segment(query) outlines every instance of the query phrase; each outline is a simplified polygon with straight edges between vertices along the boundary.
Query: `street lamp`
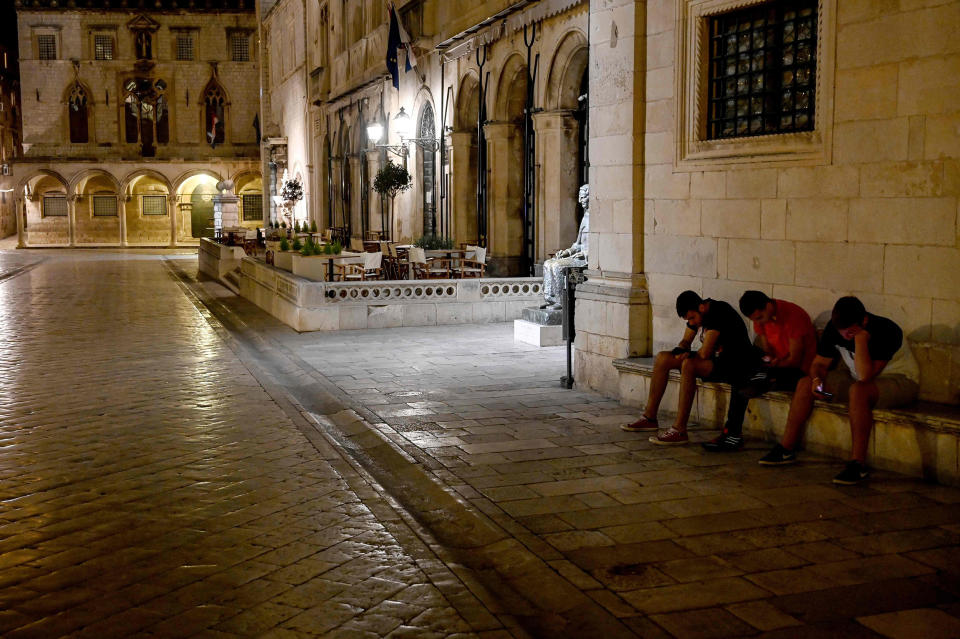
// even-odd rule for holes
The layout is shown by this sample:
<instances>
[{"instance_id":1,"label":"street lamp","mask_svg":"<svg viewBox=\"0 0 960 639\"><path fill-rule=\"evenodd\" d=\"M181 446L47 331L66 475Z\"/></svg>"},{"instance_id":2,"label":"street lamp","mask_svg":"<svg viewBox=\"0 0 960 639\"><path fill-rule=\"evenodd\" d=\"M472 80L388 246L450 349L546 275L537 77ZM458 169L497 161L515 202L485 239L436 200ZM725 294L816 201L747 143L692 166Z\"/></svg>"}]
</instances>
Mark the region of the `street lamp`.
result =
<instances>
[{"instance_id":1,"label":"street lamp","mask_svg":"<svg viewBox=\"0 0 960 639\"><path fill-rule=\"evenodd\" d=\"M408 144L413 143L430 152L435 153L439 147L436 137L418 138L409 137L412 130L412 120L402 106L393 120L393 127L400 138L400 145L376 144L376 148L383 148L405 159L408 154ZM379 120L375 120L368 127L368 135L371 140L379 139L383 132L383 127L379 124ZM373 136L374 132L380 135Z\"/></svg>"}]
</instances>

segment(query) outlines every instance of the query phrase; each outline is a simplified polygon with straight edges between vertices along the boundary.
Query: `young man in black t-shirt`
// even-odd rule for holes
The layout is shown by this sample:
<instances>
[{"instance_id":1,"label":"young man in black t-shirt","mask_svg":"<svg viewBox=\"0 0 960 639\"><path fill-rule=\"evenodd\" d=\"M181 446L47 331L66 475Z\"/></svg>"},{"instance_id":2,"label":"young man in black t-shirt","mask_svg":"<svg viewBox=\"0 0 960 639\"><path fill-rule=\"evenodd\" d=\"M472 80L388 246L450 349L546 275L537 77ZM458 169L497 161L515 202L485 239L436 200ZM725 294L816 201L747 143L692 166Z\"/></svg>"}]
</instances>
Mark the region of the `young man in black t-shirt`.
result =
<instances>
[{"instance_id":1,"label":"young man in black t-shirt","mask_svg":"<svg viewBox=\"0 0 960 639\"><path fill-rule=\"evenodd\" d=\"M779 444L759 461L765 465L780 465L793 463L796 458L794 450L802 428L811 413L814 399L833 401L848 401L852 441L851 459L843 471L834 478L834 483L849 485L865 480L870 476L865 463L870 434L873 426L873 409L900 406L915 401L918 392L919 369L901 329L891 320L867 312L857 297L843 297L835 303L831 320L823 332L809 375L798 382L790 408L784 434ZM840 364L833 371L830 367L839 360Z\"/></svg>"},{"instance_id":2,"label":"young man in black t-shirt","mask_svg":"<svg viewBox=\"0 0 960 639\"><path fill-rule=\"evenodd\" d=\"M711 381L735 382L747 377L756 367L757 355L750 342L745 325L736 310L726 302L702 298L693 291L685 291L677 297L676 308L678 316L686 321L687 327L677 348L657 354L645 410L641 417L633 423L622 425L622 429L631 432L659 432L650 438L651 443L662 445L680 445L688 443L687 424L696 390L696 377ZM664 430L659 429L657 413L667 385L670 371L677 369L682 373L677 414L673 426ZM691 350L694 339L702 329L702 346L696 351Z\"/></svg>"}]
</instances>

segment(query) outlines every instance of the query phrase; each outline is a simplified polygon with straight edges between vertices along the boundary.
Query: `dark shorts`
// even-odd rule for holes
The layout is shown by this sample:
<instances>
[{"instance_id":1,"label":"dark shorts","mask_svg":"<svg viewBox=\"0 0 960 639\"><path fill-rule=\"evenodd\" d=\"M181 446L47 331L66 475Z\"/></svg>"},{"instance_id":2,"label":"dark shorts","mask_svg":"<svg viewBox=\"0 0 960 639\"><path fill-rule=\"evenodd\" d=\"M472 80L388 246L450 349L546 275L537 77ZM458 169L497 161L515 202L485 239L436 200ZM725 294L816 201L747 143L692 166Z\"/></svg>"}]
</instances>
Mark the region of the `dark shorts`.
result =
<instances>
[{"instance_id":1,"label":"dark shorts","mask_svg":"<svg viewBox=\"0 0 960 639\"><path fill-rule=\"evenodd\" d=\"M754 353L748 353L741 356L722 354L712 357L713 368L709 375L703 377L703 381L714 382L722 382L734 384L742 382L748 379L758 367L759 359Z\"/></svg>"}]
</instances>

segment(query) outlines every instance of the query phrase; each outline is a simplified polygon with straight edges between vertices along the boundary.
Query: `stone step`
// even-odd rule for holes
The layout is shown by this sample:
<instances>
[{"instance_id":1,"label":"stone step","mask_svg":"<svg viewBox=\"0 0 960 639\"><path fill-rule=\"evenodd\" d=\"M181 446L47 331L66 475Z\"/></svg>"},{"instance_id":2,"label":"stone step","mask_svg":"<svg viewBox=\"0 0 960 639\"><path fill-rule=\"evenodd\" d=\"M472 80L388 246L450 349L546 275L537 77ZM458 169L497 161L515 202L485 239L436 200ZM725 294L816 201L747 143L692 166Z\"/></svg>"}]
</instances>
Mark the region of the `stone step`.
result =
<instances>
[{"instance_id":1,"label":"stone step","mask_svg":"<svg viewBox=\"0 0 960 639\"><path fill-rule=\"evenodd\" d=\"M868 463L873 467L890 470L946 484L960 485L960 468L957 463L960 450L960 407L926 402L919 402L906 408L874 410L875 425L868 452ZM817 401L803 437L803 447L812 451L846 460L852 443L846 404ZM774 442L782 435L792 395L787 392L772 392L750 401L744 431L747 436ZM730 394L730 385L698 380L698 390L691 413L691 422L704 429L720 429L724 423ZM619 375L619 395L621 403L630 406L643 406L648 393L653 367L653 358L628 358L613 361ZM670 411L677 403L680 376L673 370L661 407L663 412Z\"/></svg>"}]
</instances>

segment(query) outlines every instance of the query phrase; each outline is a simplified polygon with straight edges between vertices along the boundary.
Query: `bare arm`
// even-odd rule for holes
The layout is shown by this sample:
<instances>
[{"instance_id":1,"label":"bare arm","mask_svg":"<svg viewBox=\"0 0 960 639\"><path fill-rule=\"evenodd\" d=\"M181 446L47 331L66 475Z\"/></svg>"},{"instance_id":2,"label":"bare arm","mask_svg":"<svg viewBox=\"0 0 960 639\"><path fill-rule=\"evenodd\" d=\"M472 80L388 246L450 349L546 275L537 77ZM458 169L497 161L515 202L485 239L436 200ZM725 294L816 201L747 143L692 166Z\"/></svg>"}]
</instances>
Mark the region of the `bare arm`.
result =
<instances>
[{"instance_id":1,"label":"bare arm","mask_svg":"<svg viewBox=\"0 0 960 639\"><path fill-rule=\"evenodd\" d=\"M818 397L823 397L817 390L822 384L826 376L833 359L819 355L817 355L811 365L810 370L810 376L812 380L814 395Z\"/></svg>"},{"instance_id":2,"label":"bare arm","mask_svg":"<svg viewBox=\"0 0 960 639\"><path fill-rule=\"evenodd\" d=\"M688 326L685 330L684 334L681 340L678 345L680 347L686 349L690 348L696 336L696 329L693 329Z\"/></svg>"},{"instance_id":3,"label":"bare arm","mask_svg":"<svg viewBox=\"0 0 960 639\"><path fill-rule=\"evenodd\" d=\"M697 354L698 357L702 359L708 359L712 356L716 346L716 344L720 334L718 330L706 330L704 337L703 344Z\"/></svg>"},{"instance_id":4,"label":"bare arm","mask_svg":"<svg viewBox=\"0 0 960 639\"><path fill-rule=\"evenodd\" d=\"M800 368L803 362L803 342L799 339L789 338L789 353L786 358L774 360L771 364L779 367L796 368Z\"/></svg>"},{"instance_id":5,"label":"bare arm","mask_svg":"<svg viewBox=\"0 0 960 639\"><path fill-rule=\"evenodd\" d=\"M866 330L862 330L857 332L854 338L855 346L854 359L857 375L862 382L870 381L876 377L884 368L887 364L889 360L874 360L870 357L868 344L870 336Z\"/></svg>"}]
</instances>

